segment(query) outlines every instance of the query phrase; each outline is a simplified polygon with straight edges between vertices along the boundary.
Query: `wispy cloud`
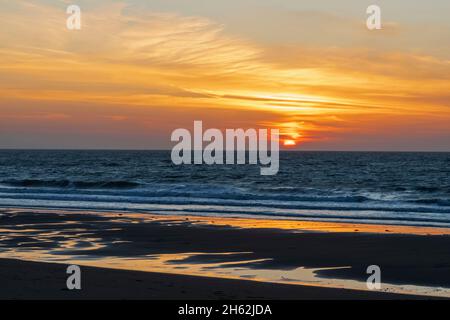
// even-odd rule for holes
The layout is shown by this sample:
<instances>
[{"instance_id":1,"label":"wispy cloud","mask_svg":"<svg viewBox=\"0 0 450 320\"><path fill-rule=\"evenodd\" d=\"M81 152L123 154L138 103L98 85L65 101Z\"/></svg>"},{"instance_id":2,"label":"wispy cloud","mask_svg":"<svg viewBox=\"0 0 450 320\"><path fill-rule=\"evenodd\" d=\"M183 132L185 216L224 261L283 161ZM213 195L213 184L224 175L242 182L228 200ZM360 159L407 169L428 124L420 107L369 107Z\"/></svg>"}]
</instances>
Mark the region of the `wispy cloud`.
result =
<instances>
[{"instance_id":1,"label":"wispy cloud","mask_svg":"<svg viewBox=\"0 0 450 320\"><path fill-rule=\"evenodd\" d=\"M349 138L352 132L371 132L384 116L391 131L411 123L410 117L404 121L405 115L430 120L421 122L422 128L434 126L441 121L434 116L438 113L448 118L450 107L450 60L421 52L403 51L395 47L328 46L318 41L265 41L231 33L230 28L207 17L182 15L174 12L141 10L122 2L103 1L83 12L82 31L70 31L65 28L65 2L59 2L55 5L40 1L19 1L1 5L0 18L0 96L0 113L5 114L6 104L12 101L45 103L53 110L49 115L66 114L76 123L82 117L99 117L100 121L109 121L131 125L131 118L136 124L143 117L130 117L131 107L158 110L157 114L170 114L183 109L195 114L197 109L207 113L221 115L215 119L221 124L245 114L243 126L270 125L279 127L285 136L300 140L306 144L343 137ZM302 15L302 24L317 25L318 21L342 26L349 42L368 33L363 27L354 31L357 21L326 13L297 13L293 16ZM387 25L386 36L397 38L404 36L400 26L393 22ZM75 113L72 104L105 106L95 112ZM8 109L9 120L16 113L15 121L19 124L31 110L17 107L14 112ZM41 122L58 121L62 118L44 116L40 113L29 113L36 115ZM66 106L63 114L54 105ZM141 124L147 128L148 118ZM106 106L115 110L106 113ZM225 113L211 110L230 110Z\"/></svg>"}]
</instances>

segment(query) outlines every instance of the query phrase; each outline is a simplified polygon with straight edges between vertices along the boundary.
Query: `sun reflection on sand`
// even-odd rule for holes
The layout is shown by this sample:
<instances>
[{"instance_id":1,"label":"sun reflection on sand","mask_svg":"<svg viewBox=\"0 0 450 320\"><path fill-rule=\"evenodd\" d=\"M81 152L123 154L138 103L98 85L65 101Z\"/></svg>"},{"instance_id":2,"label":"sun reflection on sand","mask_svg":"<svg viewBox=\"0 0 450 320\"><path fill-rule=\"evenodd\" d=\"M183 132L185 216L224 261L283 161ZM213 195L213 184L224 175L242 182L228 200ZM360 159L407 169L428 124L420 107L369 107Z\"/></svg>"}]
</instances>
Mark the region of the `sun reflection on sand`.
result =
<instances>
[{"instance_id":1,"label":"sun reflection on sand","mask_svg":"<svg viewBox=\"0 0 450 320\"><path fill-rule=\"evenodd\" d=\"M58 223L44 223L44 227L27 225L4 225L0 232L0 258L16 259L40 262L47 262L106 268L198 276L247 280L298 285L367 290L365 282L354 280L319 277L318 271L350 267L313 268L297 267L267 267L268 258L260 259L252 258L252 252L190 252L155 254L139 254L119 256L112 250L102 254L97 252L101 249L109 249L118 243L130 242L119 240L106 241L86 227L76 226L68 217L69 221ZM424 235L431 234L449 234L450 230L441 228L432 228L335 223L291 220L262 220L243 218L201 217L197 216L166 216L137 213L97 212L84 212L106 218L110 223L102 231L122 231L118 223L158 222L167 225L183 224L221 226L237 228L260 228L281 229L299 232L345 232L404 233ZM450 297L450 289L434 287L407 285L383 284L381 290L385 292ZM69 217L77 212L59 210L57 214ZM57 230L48 227L57 225L61 228ZM15 241L16 245L6 245Z\"/></svg>"},{"instance_id":2,"label":"sun reflection on sand","mask_svg":"<svg viewBox=\"0 0 450 320\"><path fill-rule=\"evenodd\" d=\"M81 257L45 252L46 251L18 250L14 252L0 252L0 258L18 259L39 262L47 262L67 264L124 270L165 273L183 275L257 281L284 284L360 290L368 290L365 283L361 281L342 279L328 279L317 276L316 272L335 268L309 268L299 267L291 270L277 269L263 269L244 267L245 264L265 261L266 259L213 263L189 263L183 262L193 257L197 257L212 253L203 253L197 252L193 253L150 255L141 258L105 257ZM383 283L381 291L391 293L446 297L450 297L450 290L445 288L408 285L397 285ZM238 254L236 252L214 254L219 255ZM71 246L76 246L74 241Z\"/></svg>"}]
</instances>

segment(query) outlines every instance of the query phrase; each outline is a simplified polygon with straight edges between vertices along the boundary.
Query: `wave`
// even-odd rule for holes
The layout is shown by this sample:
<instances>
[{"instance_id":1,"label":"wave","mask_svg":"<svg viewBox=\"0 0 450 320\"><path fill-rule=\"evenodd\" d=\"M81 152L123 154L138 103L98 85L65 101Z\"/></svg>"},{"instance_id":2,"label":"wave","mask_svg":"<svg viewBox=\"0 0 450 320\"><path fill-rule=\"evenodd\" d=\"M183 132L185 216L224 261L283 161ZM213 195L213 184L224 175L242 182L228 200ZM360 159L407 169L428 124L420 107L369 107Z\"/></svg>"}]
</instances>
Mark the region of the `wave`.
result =
<instances>
[{"instance_id":1,"label":"wave","mask_svg":"<svg viewBox=\"0 0 450 320\"><path fill-rule=\"evenodd\" d=\"M99 179L99 181L58 179L11 179L0 181L0 204L8 206L33 206L101 210L129 210L139 212L190 214L235 215L253 215L263 217L283 217L324 220L337 219L359 219L366 221L392 221L418 225L432 223L438 225L450 224L450 200L444 194L427 197L423 194L407 194L407 198L401 198L398 193L382 193L353 190L347 190L304 188L295 186L251 187L244 185L181 183L138 182L130 180L115 180Z\"/></svg>"},{"instance_id":2,"label":"wave","mask_svg":"<svg viewBox=\"0 0 450 320\"><path fill-rule=\"evenodd\" d=\"M3 184L6 186L12 186L20 188L2 188L0 184L0 193L10 193L33 194L45 193L60 194L68 194L67 188L72 187L71 194L76 195L98 195L157 198L174 197L215 199L234 200L270 200L291 202L294 201L350 203L360 203L373 200L371 198L360 195L350 195L329 193L328 195L317 195L312 190L310 195L306 194L301 195L285 194L281 194L276 192L268 193L257 193L250 191L237 188L211 185L209 186L203 186L190 184L182 185L160 185L162 184L150 185L136 184L128 182L70 182L65 183L62 181L51 182L47 181L42 186L38 183L33 184L31 188L27 183L9 184ZM116 191L113 189L133 189Z\"/></svg>"},{"instance_id":3,"label":"wave","mask_svg":"<svg viewBox=\"0 0 450 320\"><path fill-rule=\"evenodd\" d=\"M68 188L91 189L95 188L102 189L126 189L139 187L141 185L139 183L128 181L81 181L59 180L46 180L30 179L16 180L7 180L1 181L1 184L8 186L17 187L25 187L34 188L38 187L59 188Z\"/></svg>"},{"instance_id":4,"label":"wave","mask_svg":"<svg viewBox=\"0 0 450 320\"><path fill-rule=\"evenodd\" d=\"M197 204L218 204L228 206L260 206L274 208L299 209L372 210L389 210L395 212L425 212L450 213L450 202L448 198L434 198L402 199L380 197L379 193L364 193L364 195L350 192L309 188L285 187L264 188L264 192L259 188L246 188L234 186L210 184L181 183L149 183L145 184L132 181L81 181L59 180L42 180L25 179L21 180L3 180L0 185L0 198L21 199L59 200L76 201L108 201L120 203ZM286 190L295 188L299 194L285 193Z\"/></svg>"},{"instance_id":5,"label":"wave","mask_svg":"<svg viewBox=\"0 0 450 320\"><path fill-rule=\"evenodd\" d=\"M427 204L443 206L450 206L450 199L445 199L434 198L430 199L419 199L411 201L412 203L423 204Z\"/></svg>"},{"instance_id":6,"label":"wave","mask_svg":"<svg viewBox=\"0 0 450 320\"><path fill-rule=\"evenodd\" d=\"M426 193L431 193L435 192L440 191L441 188L437 186L429 187L431 186L417 186L413 188L417 191L418 191Z\"/></svg>"},{"instance_id":7,"label":"wave","mask_svg":"<svg viewBox=\"0 0 450 320\"><path fill-rule=\"evenodd\" d=\"M16 189L9 190L0 188L0 199L21 200L27 199L32 200L63 201L96 202L113 202L119 204L153 204L186 205L218 205L223 206L252 208L250 207L295 210L304 210L308 209L321 210L348 211L356 210L365 211L381 211L419 213L450 214L450 208L447 206L442 206L423 204L414 205L413 203L394 201L381 200L375 201L350 201L354 198L358 199L358 197L344 197L340 200L347 200L345 201L336 201L335 197L304 197L300 199L287 201L282 198L278 198L274 195L270 196L254 197L249 195L237 197L231 197L231 194L225 195L218 193L207 194L198 192L185 194L178 192L166 191L116 193L96 191L89 193L85 192L79 193L74 192L70 193L66 190L61 190L57 193L48 193L48 190L42 189L40 193L22 192Z\"/></svg>"},{"instance_id":8,"label":"wave","mask_svg":"<svg viewBox=\"0 0 450 320\"><path fill-rule=\"evenodd\" d=\"M261 208L232 207L210 206L190 206L168 205L122 205L111 202L100 202L96 203L52 201L50 207L46 201L41 201L37 200L31 201L22 201L20 205L8 203L3 199L0 198L0 205L5 205L15 207L22 207L66 209L102 211L106 210L108 211L131 212L144 214L179 215L193 214L203 216L214 216L245 217L281 219L294 219L324 221L334 221L360 223L383 223L403 225L450 227L450 219L446 216L439 217L432 214L422 214L413 216L405 214L398 214L394 215L390 212L379 212L361 211L343 212L316 210L278 211L268 211Z\"/></svg>"}]
</instances>

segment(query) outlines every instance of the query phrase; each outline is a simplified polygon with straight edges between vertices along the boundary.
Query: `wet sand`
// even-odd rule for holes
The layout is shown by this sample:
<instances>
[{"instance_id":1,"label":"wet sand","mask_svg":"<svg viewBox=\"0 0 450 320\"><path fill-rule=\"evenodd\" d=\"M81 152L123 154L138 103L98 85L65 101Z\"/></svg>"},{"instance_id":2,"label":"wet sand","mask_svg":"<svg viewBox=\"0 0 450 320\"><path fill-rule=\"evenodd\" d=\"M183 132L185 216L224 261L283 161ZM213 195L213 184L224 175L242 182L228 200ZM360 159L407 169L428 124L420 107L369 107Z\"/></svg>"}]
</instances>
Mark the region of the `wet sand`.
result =
<instances>
[{"instance_id":1,"label":"wet sand","mask_svg":"<svg viewBox=\"0 0 450 320\"><path fill-rule=\"evenodd\" d=\"M283 300L310 299L374 299L378 300L395 299L419 299L420 297L374 292L293 285L268 283L252 281L214 278L147 272L118 270L90 267L82 267L82 277L81 290L67 290L66 285L66 271L67 265L60 264L40 263L16 260L0 259L0 281L2 285L0 291L0 299L118 299L187 300L204 299L208 300L227 299L260 299Z\"/></svg>"},{"instance_id":2,"label":"wet sand","mask_svg":"<svg viewBox=\"0 0 450 320\"><path fill-rule=\"evenodd\" d=\"M0 213L0 248L3 258L9 258L21 252L27 252L35 260L42 261L38 254L44 252L94 259L111 257L132 258L166 254L203 253L187 257L183 263L217 263L241 265L247 268L275 269L349 267L344 269L318 270L318 276L334 278L366 280L366 267L375 264L382 267L382 282L450 288L450 237L447 229L382 226L348 225L344 224L280 221L271 223L250 219L234 219L193 217L171 217L142 214L102 213L25 209L2 209ZM196 277L192 276L83 267L83 291L75 293L65 289L65 265L39 263L5 259L0 259L0 297L5 298L71 298L208 299L228 298L255 299L389 299L406 297L382 292L371 292L282 284L265 283L254 281Z\"/></svg>"}]
</instances>

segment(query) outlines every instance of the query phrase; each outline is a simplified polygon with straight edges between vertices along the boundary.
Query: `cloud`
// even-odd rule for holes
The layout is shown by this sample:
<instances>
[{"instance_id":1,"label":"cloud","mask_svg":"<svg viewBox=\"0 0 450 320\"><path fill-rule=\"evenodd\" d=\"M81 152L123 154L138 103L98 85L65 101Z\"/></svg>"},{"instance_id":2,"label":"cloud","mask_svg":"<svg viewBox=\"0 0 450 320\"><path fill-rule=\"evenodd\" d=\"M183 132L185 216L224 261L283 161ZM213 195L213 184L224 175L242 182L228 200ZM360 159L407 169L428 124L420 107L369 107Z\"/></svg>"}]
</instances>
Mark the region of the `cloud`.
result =
<instances>
[{"instance_id":1,"label":"cloud","mask_svg":"<svg viewBox=\"0 0 450 320\"><path fill-rule=\"evenodd\" d=\"M269 32L264 41L257 37L244 37L245 32L232 33L232 27L214 21L213 19L194 15L188 16L172 12L141 10L139 6L128 6L127 3L102 1L82 12L82 30L70 31L65 28L65 2L19 1L0 5L0 113L4 115L11 101L31 101L36 107L20 108L7 114L22 125L29 114L36 122L62 121L62 118L45 116L39 113L46 102L49 115L60 115L59 109L65 106L65 113L73 116L76 111L66 112L69 106L106 106L88 109L76 114L77 125L82 117L128 125L131 131L132 123L140 123L146 131L142 116L129 117L135 108L153 109L148 114L156 114L160 119L177 118L175 111L188 110L191 115L215 114L213 118L222 124L274 125L284 130L284 135L303 137L304 141L330 140L333 135L360 130L359 121L365 124L367 132L377 127L379 118L395 118L400 128L405 114L432 120L423 126L433 126L436 113L449 114L450 63L448 59L387 45L368 47L350 45L367 43L377 37L369 36L360 23L328 12L294 11L259 11L255 15L244 15L252 26L252 21L271 14L271 23L257 32ZM406 25L387 24L385 34L390 39L403 38ZM336 30L324 36L318 31L303 33L297 37L285 33L292 30L307 30L320 24L324 30ZM344 39L340 46L329 46L330 37ZM268 41L271 37L280 41Z\"/></svg>"}]
</instances>

